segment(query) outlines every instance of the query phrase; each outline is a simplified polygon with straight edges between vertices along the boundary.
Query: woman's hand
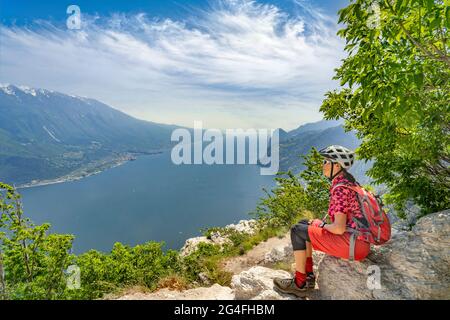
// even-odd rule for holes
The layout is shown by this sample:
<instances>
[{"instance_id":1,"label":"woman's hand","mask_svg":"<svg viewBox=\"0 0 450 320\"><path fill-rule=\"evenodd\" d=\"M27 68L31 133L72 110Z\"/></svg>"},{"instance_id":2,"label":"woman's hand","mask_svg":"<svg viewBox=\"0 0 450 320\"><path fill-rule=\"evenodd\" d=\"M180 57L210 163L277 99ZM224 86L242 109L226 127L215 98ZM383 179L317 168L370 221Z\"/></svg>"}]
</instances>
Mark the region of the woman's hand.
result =
<instances>
[{"instance_id":1,"label":"woman's hand","mask_svg":"<svg viewBox=\"0 0 450 320\"><path fill-rule=\"evenodd\" d=\"M335 214L335 219L333 223L331 224L327 224L327 225L323 227L334 234L341 235L345 233L346 231L346 227L347 215L339 212L340 213Z\"/></svg>"}]
</instances>

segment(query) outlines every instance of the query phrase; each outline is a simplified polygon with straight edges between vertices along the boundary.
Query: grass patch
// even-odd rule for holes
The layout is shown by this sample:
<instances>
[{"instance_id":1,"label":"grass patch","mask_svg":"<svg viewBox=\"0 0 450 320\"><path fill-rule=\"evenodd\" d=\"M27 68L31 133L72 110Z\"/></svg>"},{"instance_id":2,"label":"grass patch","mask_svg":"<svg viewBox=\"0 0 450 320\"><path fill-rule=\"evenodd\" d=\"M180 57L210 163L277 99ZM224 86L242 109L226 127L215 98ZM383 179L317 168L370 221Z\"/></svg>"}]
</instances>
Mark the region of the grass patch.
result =
<instances>
[{"instance_id":1,"label":"grass patch","mask_svg":"<svg viewBox=\"0 0 450 320\"><path fill-rule=\"evenodd\" d=\"M185 290L190 288L190 285L185 277L179 275L173 274L174 275L169 275L160 279L156 287L156 290L167 288L167 289L181 291L181 290Z\"/></svg>"}]
</instances>

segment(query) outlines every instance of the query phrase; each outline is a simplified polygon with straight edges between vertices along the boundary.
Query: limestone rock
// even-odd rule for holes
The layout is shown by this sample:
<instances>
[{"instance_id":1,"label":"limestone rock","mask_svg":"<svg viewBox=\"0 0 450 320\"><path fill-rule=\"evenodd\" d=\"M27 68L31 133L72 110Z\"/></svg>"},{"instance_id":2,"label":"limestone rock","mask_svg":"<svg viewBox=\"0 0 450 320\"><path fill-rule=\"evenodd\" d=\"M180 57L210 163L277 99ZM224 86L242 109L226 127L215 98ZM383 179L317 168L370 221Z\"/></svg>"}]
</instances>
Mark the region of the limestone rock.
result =
<instances>
[{"instance_id":1,"label":"limestone rock","mask_svg":"<svg viewBox=\"0 0 450 320\"><path fill-rule=\"evenodd\" d=\"M281 294L274 289L273 279L278 277L285 278L291 277L292 275L285 271L279 270L275 270L265 267L257 266L250 269L232 277L231 286L234 292L236 300L248 299L257 300L287 300L294 299L294 297L290 295L285 295Z\"/></svg>"},{"instance_id":2,"label":"limestone rock","mask_svg":"<svg viewBox=\"0 0 450 320\"><path fill-rule=\"evenodd\" d=\"M182 256L186 256L194 252L197 248L200 243L214 243L206 237L204 236L200 236L198 237L190 238L186 240L184 245L180 250L180 255Z\"/></svg>"},{"instance_id":3,"label":"limestone rock","mask_svg":"<svg viewBox=\"0 0 450 320\"><path fill-rule=\"evenodd\" d=\"M318 285L320 289L321 297L327 299L450 299L450 209L442 212L431 214L420 219L412 230L408 232L396 232L388 243L380 247L373 247L370 255L363 262L351 262L329 256L324 257L319 267ZM380 275L380 286L377 285L376 274ZM376 272L368 278L368 273Z\"/></svg>"},{"instance_id":4,"label":"limestone rock","mask_svg":"<svg viewBox=\"0 0 450 320\"><path fill-rule=\"evenodd\" d=\"M226 235L222 235L220 232L216 231L211 233L210 238L203 236L196 237L187 239L184 245L180 250L180 256L186 256L196 251L200 243L206 243L223 246L227 244L231 244L231 240ZM250 234L254 234L256 231L257 221L252 219L253 220L242 220L235 224L226 225L225 229L230 229L242 233Z\"/></svg>"},{"instance_id":5,"label":"limestone rock","mask_svg":"<svg viewBox=\"0 0 450 320\"><path fill-rule=\"evenodd\" d=\"M226 226L225 228L229 229L233 229L238 232L242 233L251 234L251 235L255 233L256 231L257 221L253 219L249 220L242 220L237 224L231 224Z\"/></svg>"},{"instance_id":6,"label":"limestone rock","mask_svg":"<svg viewBox=\"0 0 450 320\"><path fill-rule=\"evenodd\" d=\"M292 259L293 255L293 251L291 243L290 242L288 243L282 244L275 247L265 254L264 259L264 263L268 264L270 263L274 263L282 261L285 261L289 259Z\"/></svg>"}]
</instances>

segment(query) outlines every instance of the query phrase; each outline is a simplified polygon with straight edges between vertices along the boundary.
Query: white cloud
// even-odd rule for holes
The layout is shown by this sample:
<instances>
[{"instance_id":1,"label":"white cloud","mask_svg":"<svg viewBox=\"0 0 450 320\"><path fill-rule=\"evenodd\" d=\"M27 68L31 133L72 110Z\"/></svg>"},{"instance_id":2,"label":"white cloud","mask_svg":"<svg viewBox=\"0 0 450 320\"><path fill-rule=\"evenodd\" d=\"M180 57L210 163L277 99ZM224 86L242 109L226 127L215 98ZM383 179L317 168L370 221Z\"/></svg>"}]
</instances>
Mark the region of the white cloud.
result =
<instances>
[{"instance_id":1,"label":"white cloud","mask_svg":"<svg viewBox=\"0 0 450 320\"><path fill-rule=\"evenodd\" d=\"M330 79L342 56L342 44L335 34L337 27L333 19L301 3L303 16L291 16L274 6L243 0L218 1L215 6L184 21L160 20L141 14L130 16L119 14L106 18L84 16L82 30L74 31L44 23L32 28L0 26L0 81L46 88L96 98L133 115L153 121L191 126L194 120L202 120L209 127L281 127L288 129L295 127L301 122L319 119L318 108L325 91L337 85Z\"/></svg>"}]
</instances>

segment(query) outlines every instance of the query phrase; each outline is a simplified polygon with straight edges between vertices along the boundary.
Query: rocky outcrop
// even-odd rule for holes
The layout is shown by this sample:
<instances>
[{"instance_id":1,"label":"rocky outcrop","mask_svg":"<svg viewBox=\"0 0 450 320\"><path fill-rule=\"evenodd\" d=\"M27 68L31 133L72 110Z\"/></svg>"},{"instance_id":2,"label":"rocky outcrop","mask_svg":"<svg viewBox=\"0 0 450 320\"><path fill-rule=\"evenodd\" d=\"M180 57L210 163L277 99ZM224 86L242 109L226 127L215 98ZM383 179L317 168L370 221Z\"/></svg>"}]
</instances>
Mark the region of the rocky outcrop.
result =
<instances>
[{"instance_id":1,"label":"rocky outcrop","mask_svg":"<svg viewBox=\"0 0 450 320\"><path fill-rule=\"evenodd\" d=\"M293 299L293 296L281 294L274 290L273 279L278 277L281 278L287 278L291 277L291 274L285 271L279 270L275 270L268 268L257 266L232 277L231 283L231 287L233 290L235 295L235 299L239 300L243 299L262 300L288 300Z\"/></svg>"},{"instance_id":2,"label":"rocky outcrop","mask_svg":"<svg viewBox=\"0 0 450 320\"><path fill-rule=\"evenodd\" d=\"M200 243L204 243L218 245L222 245L226 243L227 239L222 238L218 238L214 240L208 238L204 236L200 236L198 237L190 238L186 240L184 245L180 250L180 255L183 257L187 256L195 252L197 249Z\"/></svg>"},{"instance_id":3,"label":"rocky outcrop","mask_svg":"<svg viewBox=\"0 0 450 320\"><path fill-rule=\"evenodd\" d=\"M432 214L420 219L411 231L395 232L390 242L380 247L373 247L370 255L363 262L352 262L327 256L322 261L319 266L318 284L322 299L450 299L450 209L446 211Z\"/></svg>"},{"instance_id":4,"label":"rocky outcrop","mask_svg":"<svg viewBox=\"0 0 450 320\"><path fill-rule=\"evenodd\" d=\"M317 278L316 289L310 292L309 299L450 299L450 210L426 216L419 220L412 231L403 231L393 230L393 236L390 242L380 247L373 247L369 256L363 262L353 262L328 256L316 251L313 252L314 266ZM217 284L183 291L172 291L164 289L149 294L137 293L124 295L119 299L157 299L170 300L185 299L228 300L232 299L275 300L295 299L294 296L281 294L273 288L273 279L277 277L291 277L291 272L273 269L282 263L287 271L294 259L288 234L280 238L275 237L259 244L244 255L228 259L223 266L224 270L233 273L230 287L222 286ZM194 249L199 242L224 243L225 237L217 236L210 239L203 237L189 239L186 243L184 250ZM237 225L244 226L246 231L251 232L246 223L241 222ZM203 283L208 283L207 279Z\"/></svg>"},{"instance_id":5,"label":"rocky outcrop","mask_svg":"<svg viewBox=\"0 0 450 320\"><path fill-rule=\"evenodd\" d=\"M264 263L267 264L274 263L282 261L286 261L288 259L293 257L293 249L289 239L288 238L288 242L280 244L280 245L274 247L264 255Z\"/></svg>"},{"instance_id":6,"label":"rocky outcrop","mask_svg":"<svg viewBox=\"0 0 450 320\"><path fill-rule=\"evenodd\" d=\"M256 232L257 221L253 219L249 219L251 220L240 220L239 223L235 224L231 224L226 226L225 229L230 229L240 233L253 234Z\"/></svg>"},{"instance_id":7,"label":"rocky outcrop","mask_svg":"<svg viewBox=\"0 0 450 320\"><path fill-rule=\"evenodd\" d=\"M234 231L251 235L255 233L257 228L257 221L252 219L253 220L242 220L235 224L231 224L224 227L224 232L216 231L212 232L209 237L201 236L187 239L183 247L181 248L180 253L181 256L186 256L196 251L200 243L205 243L223 246L231 243L227 235L227 231Z\"/></svg>"}]
</instances>

